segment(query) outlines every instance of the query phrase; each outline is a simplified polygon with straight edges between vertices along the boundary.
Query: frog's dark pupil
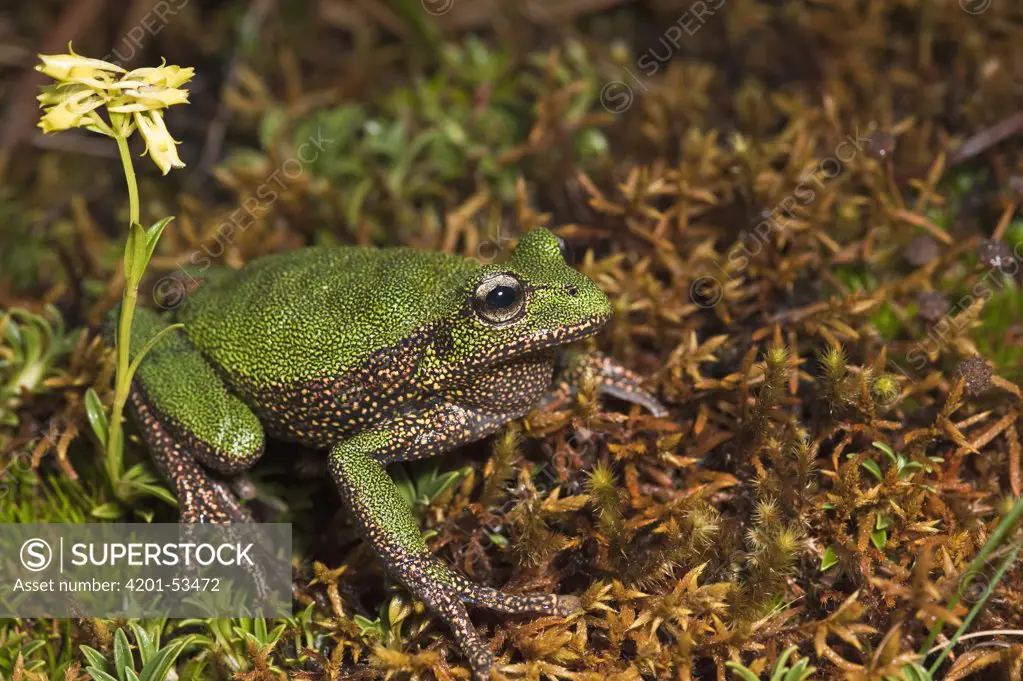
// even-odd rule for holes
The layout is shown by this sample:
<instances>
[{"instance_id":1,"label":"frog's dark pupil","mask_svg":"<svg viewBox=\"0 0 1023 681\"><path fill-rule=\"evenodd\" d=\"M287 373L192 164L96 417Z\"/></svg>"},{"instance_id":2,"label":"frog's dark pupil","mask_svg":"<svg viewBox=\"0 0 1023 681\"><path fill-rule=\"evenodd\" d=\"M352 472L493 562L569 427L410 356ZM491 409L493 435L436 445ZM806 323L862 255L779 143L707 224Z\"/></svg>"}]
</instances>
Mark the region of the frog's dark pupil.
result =
<instances>
[{"instance_id":1,"label":"frog's dark pupil","mask_svg":"<svg viewBox=\"0 0 1023 681\"><path fill-rule=\"evenodd\" d=\"M486 295L486 305L492 309L505 309L514 304L517 296L517 292L513 287L507 286L497 286Z\"/></svg>"}]
</instances>

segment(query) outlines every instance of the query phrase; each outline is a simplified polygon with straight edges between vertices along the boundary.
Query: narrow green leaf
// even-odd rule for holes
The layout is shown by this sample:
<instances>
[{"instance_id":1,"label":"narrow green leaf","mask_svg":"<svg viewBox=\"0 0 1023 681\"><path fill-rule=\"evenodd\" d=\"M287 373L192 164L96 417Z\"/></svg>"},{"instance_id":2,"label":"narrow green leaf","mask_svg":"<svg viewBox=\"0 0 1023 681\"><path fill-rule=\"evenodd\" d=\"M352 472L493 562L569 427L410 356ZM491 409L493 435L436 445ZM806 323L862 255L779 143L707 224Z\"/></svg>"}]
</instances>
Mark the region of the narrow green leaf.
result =
<instances>
[{"instance_id":1,"label":"narrow green leaf","mask_svg":"<svg viewBox=\"0 0 1023 681\"><path fill-rule=\"evenodd\" d=\"M416 496L416 492L415 487L404 466L395 466L391 471L391 476L400 494L409 506L413 507Z\"/></svg>"},{"instance_id":2,"label":"narrow green leaf","mask_svg":"<svg viewBox=\"0 0 1023 681\"><path fill-rule=\"evenodd\" d=\"M882 471L877 463L871 459L867 459L861 463L862 467L872 474L878 481L883 481L883 476Z\"/></svg>"},{"instance_id":3,"label":"narrow green leaf","mask_svg":"<svg viewBox=\"0 0 1023 681\"><path fill-rule=\"evenodd\" d=\"M108 420L103 405L94 389L90 386L85 393L85 404L87 417L91 428L98 441L104 449L107 445L107 435L109 428Z\"/></svg>"},{"instance_id":4,"label":"narrow green leaf","mask_svg":"<svg viewBox=\"0 0 1023 681\"><path fill-rule=\"evenodd\" d=\"M381 636L385 633L382 625L379 619L371 620L361 615L357 614L353 616L353 620L359 628L361 635L376 635Z\"/></svg>"},{"instance_id":5,"label":"narrow green leaf","mask_svg":"<svg viewBox=\"0 0 1023 681\"><path fill-rule=\"evenodd\" d=\"M144 666L156 651L152 638L144 628L135 622L130 622L129 625L134 635L139 652L142 665Z\"/></svg>"},{"instance_id":6,"label":"narrow green leaf","mask_svg":"<svg viewBox=\"0 0 1023 681\"><path fill-rule=\"evenodd\" d=\"M895 453L891 447L885 443L879 441L875 441L871 443L875 448L881 451L887 455L892 462L892 463L896 463L897 457Z\"/></svg>"},{"instance_id":7,"label":"narrow green leaf","mask_svg":"<svg viewBox=\"0 0 1023 681\"><path fill-rule=\"evenodd\" d=\"M130 228L124 251L124 271L127 286L131 288L136 287L145 269L144 263L146 251L146 236L144 228L137 223L133 223Z\"/></svg>"},{"instance_id":8,"label":"narrow green leaf","mask_svg":"<svg viewBox=\"0 0 1023 681\"><path fill-rule=\"evenodd\" d=\"M123 629L118 628L115 632L113 650L114 648L114 663L115 671L120 681L127 681L126 669L134 669L134 660L127 637Z\"/></svg>"},{"instance_id":9,"label":"narrow green leaf","mask_svg":"<svg viewBox=\"0 0 1023 681\"><path fill-rule=\"evenodd\" d=\"M771 681L781 681L786 669L788 660L797 649L797 646L792 645L785 649L776 659L773 673L771 677Z\"/></svg>"},{"instance_id":10,"label":"narrow green leaf","mask_svg":"<svg viewBox=\"0 0 1023 681\"><path fill-rule=\"evenodd\" d=\"M192 640L192 636L186 636L175 640L157 652L143 668L140 681L165 681L168 673L183 650Z\"/></svg>"},{"instance_id":11,"label":"narrow green leaf","mask_svg":"<svg viewBox=\"0 0 1023 681\"><path fill-rule=\"evenodd\" d=\"M885 547L888 537L886 530L878 530L871 534L871 541L879 551L883 551Z\"/></svg>"},{"instance_id":12,"label":"narrow green leaf","mask_svg":"<svg viewBox=\"0 0 1023 681\"><path fill-rule=\"evenodd\" d=\"M81 645L80 650L86 660L88 666L101 670L109 669L109 665L106 659L98 650L86 645Z\"/></svg>"},{"instance_id":13,"label":"narrow green leaf","mask_svg":"<svg viewBox=\"0 0 1023 681\"><path fill-rule=\"evenodd\" d=\"M167 489L157 484L143 483L135 481L126 481L125 483L129 488L140 491L143 496L152 496L164 501L173 506L177 506L178 501L175 495Z\"/></svg>"},{"instance_id":14,"label":"narrow green leaf","mask_svg":"<svg viewBox=\"0 0 1023 681\"><path fill-rule=\"evenodd\" d=\"M161 235L165 228L174 218L174 216L168 216L158 221L152 225L146 233L146 247L143 265L143 270L147 268Z\"/></svg>"},{"instance_id":15,"label":"narrow green leaf","mask_svg":"<svg viewBox=\"0 0 1023 681\"><path fill-rule=\"evenodd\" d=\"M266 637L267 633L266 622L265 618L260 617L255 619L254 624L254 635L260 643L265 645L267 641Z\"/></svg>"},{"instance_id":16,"label":"narrow green leaf","mask_svg":"<svg viewBox=\"0 0 1023 681\"><path fill-rule=\"evenodd\" d=\"M759 679L753 672L743 665L730 661L726 662L726 667L731 669L744 681L759 681Z\"/></svg>"},{"instance_id":17,"label":"narrow green leaf","mask_svg":"<svg viewBox=\"0 0 1023 681\"><path fill-rule=\"evenodd\" d=\"M171 332L184 327L184 324L176 323L163 328L152 337L147 342L136 355L129 366L127 374L126 380L130 381L133 377L139 365L144 357L161 338Z\"/></svg>"},{"instance_id":18,"label":"narrow green leaf","mask_svg":"<svg viewBox=\"0 0 1023 681\"><path fill-rule=\"evenodd\" d=\"M815 672L817 668L813 666L809 666L809 662L807 658L801 658L785 676L784 681L804 681L810 677Z\"/></svg>"},{"instance_id":19,"label":"narrow green leaf","mask_svg":"<svg viewBox=\"0 0 1023 681\"><path fill-rule=\"evenodd\" d=\"M87 667L86 670L95 681L118 681L117 678L97 668L91 667Z\"/></svg>"},{"instance_id":20,"label":"narrow green leaf","mask_svg":"<svg viewBox=\"0 0 1023 681\"><path fill-rule=\"evenodd\" d=\"M90 513L90 516L104 520L116 520L122 516L122 511L120 505L114 502L108 502L92 509Z\"/></svg>"}]
</instances>

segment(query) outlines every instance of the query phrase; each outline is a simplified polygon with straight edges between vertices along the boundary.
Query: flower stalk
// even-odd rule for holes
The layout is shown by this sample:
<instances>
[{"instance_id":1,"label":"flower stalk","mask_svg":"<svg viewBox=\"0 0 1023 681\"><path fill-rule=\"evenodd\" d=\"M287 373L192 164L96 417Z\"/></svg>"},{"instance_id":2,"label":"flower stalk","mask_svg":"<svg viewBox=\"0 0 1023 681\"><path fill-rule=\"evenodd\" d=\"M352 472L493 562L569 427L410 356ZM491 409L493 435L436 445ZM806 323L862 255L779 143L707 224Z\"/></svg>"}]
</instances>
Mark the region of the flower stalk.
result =
<instances>
[{"instance_id":1,"label":"flower stalk","mask_svg":"<svg viewBox=\"0 0 1023 681\"><path fill-rule=\"evenodd\" d=\"M177 144L164 123L163 112L167 107L188 102L188 92L182 88L194 75L194 69L165 64L128 71L118 65L77 55L69 46L69 54L41 55L36 70L54 79L54 83L45 87L38 97L43 113L38 124L45 134L79 127L113 138L117 144L127 184L129 204L129 233L124 253L123 268L125 282L115 336L116 366L115 390L105 439L106 467L115 496L121 500L130 499L133 475L124 472L123 441L123 413L130 391L133 375L145 350L152 346L155 338L132 360L130 354L131 332L140 281L160 235L170 218L162 219L147 230L141 226L138 186L128 143L136 129L147 143L145 151L165 176L171 169L185 166L177 154Z\"/></svg>"}]
</instances>

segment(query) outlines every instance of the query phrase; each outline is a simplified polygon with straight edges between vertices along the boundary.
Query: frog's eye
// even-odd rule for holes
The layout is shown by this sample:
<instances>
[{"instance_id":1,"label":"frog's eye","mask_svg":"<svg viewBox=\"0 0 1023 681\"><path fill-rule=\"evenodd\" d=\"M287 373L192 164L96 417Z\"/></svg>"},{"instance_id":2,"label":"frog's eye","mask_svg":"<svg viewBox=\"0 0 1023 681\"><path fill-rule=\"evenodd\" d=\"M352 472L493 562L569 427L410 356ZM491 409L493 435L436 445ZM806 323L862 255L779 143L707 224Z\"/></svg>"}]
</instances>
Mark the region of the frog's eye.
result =
<instances>
[{"instance_id":1,"label":"frog's eye","mask_svg":"<svg viewBox=\"0 0 1023 681\"><path fill-rule=\"evenodd\" d=\"M555 235L555 238L558 244L561 255L567 264L572 265L574 264L574 255L570 246L566 240L559 235Z\"/></svg>"},{"instance_id":2,"label":"frog's eye","mask_svg":"<svg viewBox=\"0 0 1023 681\"><path fill-rule=\"evenodd\" d=\"M518 318L524 310L524 296L522 283L515 277L505 273L499 273L486 279L477 286L474 295L474 306L478 314L487 322L498 324L508 323Z\"/></svg>"}]
</instances>

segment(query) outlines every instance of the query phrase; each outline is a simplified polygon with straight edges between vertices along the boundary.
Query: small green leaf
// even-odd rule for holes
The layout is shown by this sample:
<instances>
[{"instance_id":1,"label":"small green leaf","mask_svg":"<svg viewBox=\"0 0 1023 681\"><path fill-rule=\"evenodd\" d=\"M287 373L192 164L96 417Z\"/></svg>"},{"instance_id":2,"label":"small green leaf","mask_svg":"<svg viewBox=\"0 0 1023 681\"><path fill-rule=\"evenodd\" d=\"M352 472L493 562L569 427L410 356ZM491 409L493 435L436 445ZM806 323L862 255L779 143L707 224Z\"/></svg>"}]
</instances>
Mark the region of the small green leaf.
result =
<instances>
[{"instance_id":1,"label":"small green leaf","mask_svg":"<svg viewBox=\"0 0 1023 681\"><path fill-rule=\"evenodd\" d=\"M909 663L903 667L901 676L906 681L934 681L933 677L929 671L918 663Z\"/></svg>"},{"instance_id":2,"label":"small green leaf","mask_svg":"<svg viewBox=\"0 0 1023 681\"><path fill-rule=\"evenodd\" d=\"M101 671L109 669L109 665L104 656L97 650L87 645L81 645L80 650L86 660L87 665L90 667L95 668Z\"/></svg>"},{"instance_id":3,"label":"small green leaf","mask_svg":"<svg viewBox=\"0 0 1023 681\"><path fill-rule=\"evenodd\" d=\"M834 510L838 507L833 503L829 502L826 502L821 505L821 509L828 510Z\"/></svg>"},{"instance_id":4,"label":"small green leaf","mask_svg":"<svg viewBox=\"0 0 1023 681\"><path fill-rule=\"evenodd\" d=\"M890 446L883 442L877 441L872 442L872 444L875 448L881 451L887 455L894 465L897 460L897 456L893 450Z\"/></svg>"},{"instance_id":5,"label":"small green leaf","mask_svg":"<svg viewBox=\"0 0 1023 681\"><path fill-rule=\"evenodd\" d=\"M147 247L145 229L137 223L132 223L125 246L124 255L124 272L127 286L131 288L136 287L144 271Z\"/></svg>"},{"instance_id":6,"label":"small green leaf","mask_svg":"<svg viewBox=\"0 0 1023 681\"><path fill-rule=\"evenodd\" d=\"M391 476L400 494L409 506L413 507L416 496L416 492L415 487L404 466L395 466L391 471Z\"/></svg>"},{"instance_id":7,"label":"small green leaf","mask_svg":"<svg viewBox=\"0 0 1023 681\"><path fill-rule=\"evenodd\" d=\"M883 481L883 476L882 471L877 463L871 459L867 459L861 463L862 467L872 474L878 481Z\"/></svg>"},{"instance_id":8,"label":"small green leaf","mask_svg":"<svg viewBox=\"0 0 1023 681\"><path fill-rule=\"evenodd\" d=\"M153 639L147 631L141 626L134 622L130 622L129 627L131 628L135 638L139 652L141 661L144 666L155 653L157 649Z\"/></svg>"},{"instance_id":9,"label":"small green leaf","mask_svg":"<svg viewBox=\"0 0 1023 681\"><path fill-rule=\"evenodd\" d=\"M119 519L122 515L122 511L120 505L114 502L108 502L92 509L90 513L91 516L103 520L114 520Z\"/></svg>"},{"instance_id":10,"label":"small green leaf","mask_svg":"<svg viewBox=\"0 0 1023 681\"><path fill-rule=\"evenodd\" d=\"M165 327L152 336L142 348L138 352L133 359L128 369L127 376L125 380L130 381L133 377L139 365L144 357L156 344L159 340L169 333L178 329L184 328L184 324L176 323Z\"/></svg>"},{"instance_id":11,"label":"small green leaf","mask_svg":"<svg viewBox=\"0 0 1023 681\"><path fill-rule=\"evenodd\" d=\"M730 661L726 662L726 667L732 669L739 677L743 681L760 681L758 677L753 672L743 665Z\"/></svg>"},{"instance_id":12,"label":"small green leaf","mask_svg":"<svg viewBox=\"0 0 1023 681\"><path fill-rule=\"evenodd\" d=\"M92 677L96 681L119 681L116 677L112 676L108 673L103 671L100 669L92 667L87 667L86 670Z\"/></svg>"},{"instance_id":13,"label":"small green leaf","mask_svg":"<svg viewBox=\"0 0 1023 681\"><path fill-rule=\"evenodd\" d=\"M359 628L361 634L365 636L376 636L383 637L386 633L385 629L382 624L379 618L375 620L371 620L361 615L357 614L353 616L353 620Z\"/></svg>"},{"instance_id":14,"label":"small green leaf","mask_svg":"<svg viewBox=\"0 0 1023 681\"><path fill-rule=\"evenodd\" d=\"M773 672L771 677L771 681L782 681L782 676L784 673L787 666L787 662L793 653L797 650L797 646L793 645L785 649L776 659Z\"/></svg>"},{"instance_id":15,"label":"small green leaf","mask_svg":"<svg viewBox=\"0 0 1023 681\"><path fill-rule=\"evenodd\" d=\"M506 548L509 544L509 540L503 536L497 533L493 532L487 532L486 534L495 545L501 548Z\"/></svg>"},{"instance_id":16,"label":"small green leaf","mask_svg":"<svg viewBox=\"0 0 1023 681\"><path fill-rule=\"evenodd\" d=\"M93 432L102 447L106 449L107 443L107 435L109 427L107 417L103 405L94 389L90 386L85 393L85 404L88 421Z\"/></svg>"},{"instance_id":17,"label":"small green leaf","mask_svg":"<svg viewBox=\"0 0 1023 681\"><path fill-rule=\"evenodd\" d=\"M142 267L143 271L147 267L161 235L165 228L174 218L174 216L168 216L154 223L146 232L146 244L145 255Z\"/></svg>"},{"instance_id":18,"label":"small green leaf","mask_svg":"<svg viewBox=\"0 0 1023 681\"><path fill-rule=\"evenodd\" d=\"M839 562L838 556L832 547L830 546L826 548L821 560L820 567L820 571L826 571L835 565Z\"/></svg>"},{"instance_id":19,"label":"small green leaf","mask_svg":"<svg viewBox=\"0 0 1023 681\"><path fill-rule=\"evenodd\" d=\"M139 681L165 681L172 666L185 647L192 642L192 636L186 636L175 640L157 652L143 668Z\"/></svg>"},{"instance_id":20,"label":"small green leaf","mask_svg":"<svg viewBox=\"0 0 1023 681\"><path fill-rule=\"evenodd\" d=\"M886 530L878 530L871 534L871 541L879 551L883 551L887 541L888 537Z\"/></svg>"},{"instance_id":21,"label":"small green leaf","mask_svg":"<svg viewBox=\"0 0 1023 681\"><path fill-rule=\"evenodd\" d=\"M890 518L887 514L883 513L878 513L876 518L875 529L880 530L887 529L890 525Z\"/></svg>"},{"instance_id":22,"label":"small green leaf","mask_svg":"<svg viewBox=\"0 0 1023 681\"><path fill-rule=\"evenodd\" d=\"M131 652L131 648L124 630L119 628L115 633L113 649L114 651L114 663L115 671L120 681L127 681L126 669L134 669L134 659Z\"/></svg>"},{"instance_id":23,"label":"small green leaf","mask_svg":"<svg viewBox=\"0 0 1023 681\"><path fill-rule=\"evenodd\" d=\"M809 665L809 660L806 658L802 658L794 665L785 676L783 681L804 681L810 677L817 668Z\"/></svg>"}]
</instances>

